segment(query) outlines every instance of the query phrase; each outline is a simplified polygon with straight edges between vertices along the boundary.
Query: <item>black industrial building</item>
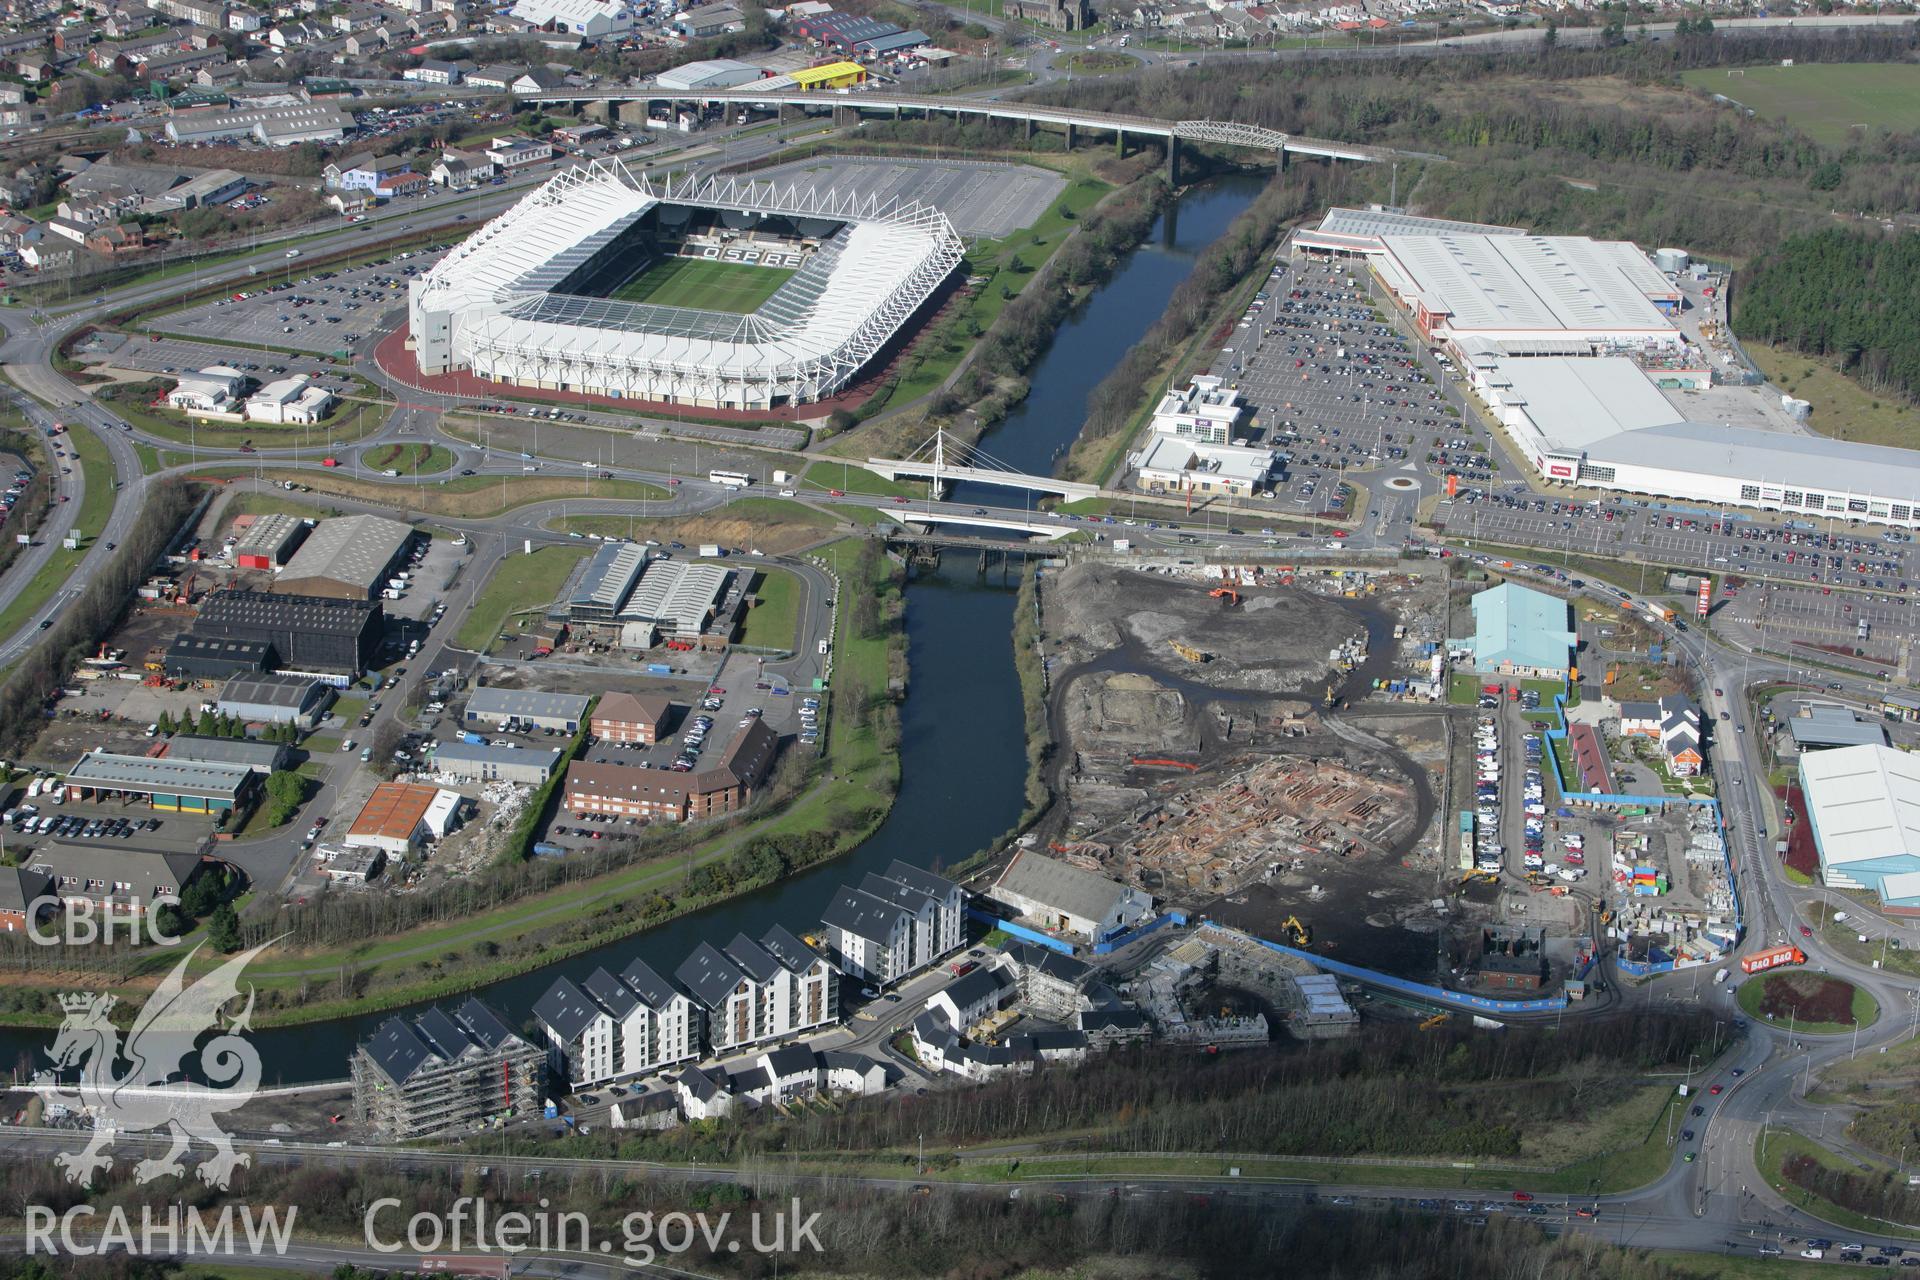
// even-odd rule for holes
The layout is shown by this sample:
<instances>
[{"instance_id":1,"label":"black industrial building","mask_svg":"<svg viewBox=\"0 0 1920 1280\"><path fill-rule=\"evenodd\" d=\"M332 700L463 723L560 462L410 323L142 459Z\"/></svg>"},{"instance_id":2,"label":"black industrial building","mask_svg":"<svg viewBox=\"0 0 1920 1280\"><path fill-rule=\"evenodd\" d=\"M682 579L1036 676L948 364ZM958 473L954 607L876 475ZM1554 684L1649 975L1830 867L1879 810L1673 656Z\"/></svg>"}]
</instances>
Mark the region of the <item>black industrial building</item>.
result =
<instances>
[{"instance_id":1,"label":"black industrial building","mask_svg":"<svg viewBox=\"0 0 1920 1280\"><path fill-rule=\"evenodd\" d=\"M175 679L210 680L223 681L235 675L262 673L274 665L276 655L272 645L264 641L233 639L187 632L177 636L167 649L163 661L165 673Z\"/></svg>"},{"instance_id":2,"label":"black industrial building","mask_svg":"<svg viewBox=\"0 0 1920 1280\"><path fill-rule=\"evenodd\" d=\"M191 632L195 637L248 640L271 645L282 669L359 676L375 653L382 638L383 611L378 602L251 591L224 591L207 597Z\"/></svg>"}]
</instances>

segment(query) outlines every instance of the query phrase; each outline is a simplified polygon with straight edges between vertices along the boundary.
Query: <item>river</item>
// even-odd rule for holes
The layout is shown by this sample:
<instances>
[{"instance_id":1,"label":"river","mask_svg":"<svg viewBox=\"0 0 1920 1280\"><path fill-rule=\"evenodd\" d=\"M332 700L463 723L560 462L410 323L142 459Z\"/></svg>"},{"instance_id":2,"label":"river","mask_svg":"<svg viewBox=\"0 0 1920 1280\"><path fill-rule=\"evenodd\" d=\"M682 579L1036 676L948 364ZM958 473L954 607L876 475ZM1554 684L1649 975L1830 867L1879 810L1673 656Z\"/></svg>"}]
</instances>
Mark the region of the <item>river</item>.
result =
<instances>
[{"instance_id":1,"label":"river","mask_svg":"<svg viewBox=\"0 0 1920 1280\"><path fill-rule=\"evenodd\" d=\"M924 868L959 861L1007 831L1022 810L1026 766L1022 710L1011 648L1012 580L979 578L972 557L955 555L940 570L917 572L908 589L906 619L912 676L902 712L901 785L893 809L880 827L852 853L757 892L702 910L605 947L476 991L514 1026L526 1023L532 1003L562 974L579 980L600 966L616 973L637 955L668 976L703 939L722 946L741 931L755 938L776 922L798 933L813 931L834 890L898 859ZM1087 396L1123 353L1156 321L1199 250L1219 236L1260 190L1264 179L1234 176L1194 190L1159 218L1141 249L1065 324L1031 376L1031 394L983 443L995 457L1024 471L1046 473L1079 432ZM419 1012L420 1007L254 1032L251 1039L261 1054L263 1085L292 1084L344 1078L352 1049L389 1016ZM11 1064L51 1042L45 1032L0 1029L0 1062Z\"/></svg>"}]
</instances>

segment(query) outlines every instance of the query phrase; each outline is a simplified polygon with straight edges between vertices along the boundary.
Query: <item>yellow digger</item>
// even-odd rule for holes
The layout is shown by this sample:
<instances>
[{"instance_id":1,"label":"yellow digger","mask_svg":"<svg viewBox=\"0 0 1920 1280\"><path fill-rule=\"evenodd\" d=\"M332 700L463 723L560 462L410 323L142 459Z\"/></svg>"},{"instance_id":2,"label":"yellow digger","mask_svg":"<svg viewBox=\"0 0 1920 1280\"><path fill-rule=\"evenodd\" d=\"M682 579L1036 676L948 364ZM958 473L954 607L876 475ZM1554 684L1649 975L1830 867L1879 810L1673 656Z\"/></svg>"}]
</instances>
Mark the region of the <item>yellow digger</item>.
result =
<instances>
[{"instance_id":1,"label":"yellow digger","mask_svg":"<svg viewBox=\"0 0 1920 1280\"><path fill-rule=\"evenodd\" d=\"M1175 639L1170 639L1169 644L1184 660L1196 664L1201 664L1209 661L1212 656L1195 647Z\"/></svg>"},{"instance_id":2,"label":"yellow digger","mask_svg":"<svg viewBox=\"0 0 1920 1280\"><path fill-rule=\"evenodd\" d=\"M1311 945L1312 934L1310 928L1295 916L1290 915L1283 923L1283 928L1289 938L1292 945L1299 948L1305 948Z\"/></svg>"}]
</instances>

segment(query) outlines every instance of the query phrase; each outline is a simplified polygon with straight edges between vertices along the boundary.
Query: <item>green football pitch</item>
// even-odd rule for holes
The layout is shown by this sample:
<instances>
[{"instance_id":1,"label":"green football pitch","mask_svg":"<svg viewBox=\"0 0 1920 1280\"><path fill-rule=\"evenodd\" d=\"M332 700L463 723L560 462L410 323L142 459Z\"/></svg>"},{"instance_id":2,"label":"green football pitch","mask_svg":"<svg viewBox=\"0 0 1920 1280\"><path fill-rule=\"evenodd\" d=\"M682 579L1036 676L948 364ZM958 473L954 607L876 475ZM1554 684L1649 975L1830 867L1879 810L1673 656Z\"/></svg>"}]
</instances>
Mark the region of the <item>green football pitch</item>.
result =
<instances>
[{"instance_id":1,"label":"green football pitch","mask_svg":"<svg viewBox=\"0 0 1920 1280\"><path fill-rule=\"evenodd\" d=\"M1681 77L1689 87L1722 95L1754 111L1763 120L1783 119L1818 142L1829 145L1845 145L1855 125L1871 131L1883 127L1899 132L1920 131L1920 64L1811 64L1800 66L1766 66L1728 72L1720 68L1686 71Z\"/></svg>"},{"instance_id":2,"label":"green football pitch","mask_svg":"<svg viewBox=\"0 0 1920 1280\"><path fill-rule=\"evenodd\" d=\"M733 313L748 313L757 309L793 274L792 270L688 258L671 258L656 264L614 290L610 296L620 300Z\"/></svg>"}]
</instances>

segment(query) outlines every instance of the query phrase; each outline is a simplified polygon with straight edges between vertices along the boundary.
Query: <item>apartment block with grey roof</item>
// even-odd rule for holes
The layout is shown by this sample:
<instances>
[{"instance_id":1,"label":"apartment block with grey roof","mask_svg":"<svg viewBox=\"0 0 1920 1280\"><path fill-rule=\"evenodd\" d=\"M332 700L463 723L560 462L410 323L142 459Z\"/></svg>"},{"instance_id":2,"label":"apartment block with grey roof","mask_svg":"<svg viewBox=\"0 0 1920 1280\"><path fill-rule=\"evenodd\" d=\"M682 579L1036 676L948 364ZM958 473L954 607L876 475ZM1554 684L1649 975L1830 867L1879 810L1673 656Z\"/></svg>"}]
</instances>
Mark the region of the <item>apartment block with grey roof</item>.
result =
<instances>
[{"instance_id":1,"label":"apartment block with grey roof","mask_svg":"<svg viewBox=\"0 0 1920 1280\"><path fill-rule=\"evenodd\" d=\"M495 1117L527 1114L540 1104L546 1085L545 1056L540 1048L514 1033L497 1013L474 997L454 1011L433 1007L414 1019L388 1018L369 1040L358 1046L350 1063L354 1092L353 1114L357 1127L378 1141L405 1141L475 1129Z\"/></svg>"}]
</instances>

